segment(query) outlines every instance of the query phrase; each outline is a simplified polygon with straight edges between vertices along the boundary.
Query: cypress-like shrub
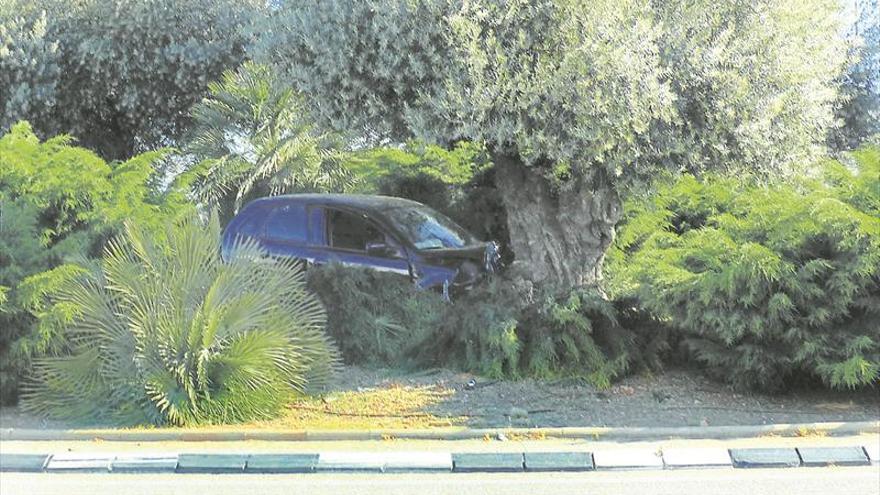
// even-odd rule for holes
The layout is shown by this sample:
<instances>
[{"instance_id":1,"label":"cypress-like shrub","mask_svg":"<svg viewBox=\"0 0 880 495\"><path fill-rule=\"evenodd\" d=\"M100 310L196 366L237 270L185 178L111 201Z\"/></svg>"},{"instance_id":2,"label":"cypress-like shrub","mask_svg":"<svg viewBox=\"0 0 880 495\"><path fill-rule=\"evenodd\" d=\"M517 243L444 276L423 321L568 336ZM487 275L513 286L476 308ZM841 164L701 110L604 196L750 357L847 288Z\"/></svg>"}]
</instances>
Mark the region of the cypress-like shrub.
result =
<instances>
[{"instance_id":1,"label":"cypress-like shrub","mask_svg":"<svg viewBox=\"0 0 880 495\"><path fill-rule=\"evenodd\" d=\"M814 176L796 183L763 186L715 176L698 180L688 175L661 187L652 199L628 204L627 220L609 257L610 292L616 297L634 297L661 321L680 331L690 356L704 365L710 373L741 387L777 390L797 379L817 379L831 388L848 388L876 384L880 378L880 148L862 148L846 157L844 162L829 161L816 168Z\"/></svg>"}]
</instances>

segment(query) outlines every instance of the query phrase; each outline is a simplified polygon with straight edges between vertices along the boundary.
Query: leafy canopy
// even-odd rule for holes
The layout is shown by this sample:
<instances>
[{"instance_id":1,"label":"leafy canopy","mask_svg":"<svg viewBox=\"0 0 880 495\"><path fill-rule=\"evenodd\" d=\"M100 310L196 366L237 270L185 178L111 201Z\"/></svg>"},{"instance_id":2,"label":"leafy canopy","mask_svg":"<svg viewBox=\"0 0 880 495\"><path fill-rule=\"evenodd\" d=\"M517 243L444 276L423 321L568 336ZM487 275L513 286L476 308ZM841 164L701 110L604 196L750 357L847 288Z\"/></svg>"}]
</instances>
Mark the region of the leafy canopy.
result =
<instances>
[{"instance_id":1,"label":"leafy canopy","mask_svg":"<svg viewBox=\"0 0 880 495\"><path fill-rule=\"evenodd\" d=\"M490 0L467 2L444 0L336 0L323 2L287 2L265 28L254 56L287 71L297 86L315 99L315 106L327 122L340 129L366 129L378 137L405 139L414 136L443 145L464 138L486 143L491 151L513 154L553 178L600 167L623 183L639 179L663 166L673 170L719 168L780 172L818 153L832 121L835 81L845 62L845 44L840 38L838 3L832 0L697 1L603 0L591 2L570 1Z\"/></svg>"},{"instance_id":2,"label":"leafy canopy","mask_svg":"<svg viewBox=\"0 0 880 495\"><path fill-rule=\"evenodd\" d=\"M832 135L832 144L841 149L852 149L880 132L880 3L868 0L857 1L858 18L847 35L852 44L853 61L841 78L842 86L841 100L837 109L837 115L842 121L843 126Z\"/></svg>"},{"instance_id":3,"label":"leafy canopy","mask_svg":"<svg viewBox=\"0 0 880 495\"><path fill-rule=\"evenodd\" d=\"M108 158L124 159L140 151L173 143L188 123L188 109L205 95L209 82L218 78L225 70L237 67L245 58L245 51L250 39L243 31L253 18L263 12L265 2L230 0L88 0L72 2L57 0L0 0L0 113L0 132L20 119L30 120L41 135L72 134L87 147Z\"/></svg>"}]
</instances>

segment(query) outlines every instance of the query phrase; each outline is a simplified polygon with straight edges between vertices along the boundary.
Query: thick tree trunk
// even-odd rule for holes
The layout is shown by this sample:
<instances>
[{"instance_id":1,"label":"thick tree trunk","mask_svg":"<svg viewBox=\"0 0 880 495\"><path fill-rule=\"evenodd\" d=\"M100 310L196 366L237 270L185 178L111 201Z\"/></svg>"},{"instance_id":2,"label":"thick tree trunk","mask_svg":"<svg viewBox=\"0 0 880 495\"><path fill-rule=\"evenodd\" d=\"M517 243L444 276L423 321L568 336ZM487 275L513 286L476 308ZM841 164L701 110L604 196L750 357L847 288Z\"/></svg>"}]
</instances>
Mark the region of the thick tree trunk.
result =
<instances>
[{"instance_id":1,"label":"thick tree trunk","mask_svg":"<svg viewBox=\"0 0 880 495\"><path fill-rule=\"evenodd\" d=\"M536 284L549 284L567 288L587 286L598 286L601 280L604 256L614 238L615 227L621 216L621 202L613 186L601 170L587 177L575 178L559 191L553 191L548 181L533 169L526 167L517 156L494 153L493 157L496 167L496 183L506 210L511 246L515 259L512 269L516 277L522 277Z\"/></svg>"}]
</instances>

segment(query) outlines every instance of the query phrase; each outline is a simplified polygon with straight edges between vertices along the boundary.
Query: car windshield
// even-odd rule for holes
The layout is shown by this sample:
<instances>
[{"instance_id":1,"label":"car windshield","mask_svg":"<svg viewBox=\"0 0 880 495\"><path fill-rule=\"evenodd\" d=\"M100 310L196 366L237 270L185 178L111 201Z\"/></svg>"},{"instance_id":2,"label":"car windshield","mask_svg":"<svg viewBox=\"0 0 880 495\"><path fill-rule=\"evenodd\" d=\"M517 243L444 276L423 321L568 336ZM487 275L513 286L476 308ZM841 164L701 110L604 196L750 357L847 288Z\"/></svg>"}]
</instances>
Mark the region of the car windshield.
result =
<instances>
[{"instance_id":1,"label":"car windshield","mask_svg":"<svg viewBox=\"0 0 880 495\"><path fill-rule=\"evenodd\" d=\"M385 211L390 220L395 224L415 247L421 250L426 249L459 248L475 242L473 236L444 215L429 208L418 207L394 207Z\"/></svg>"}]
</instances>

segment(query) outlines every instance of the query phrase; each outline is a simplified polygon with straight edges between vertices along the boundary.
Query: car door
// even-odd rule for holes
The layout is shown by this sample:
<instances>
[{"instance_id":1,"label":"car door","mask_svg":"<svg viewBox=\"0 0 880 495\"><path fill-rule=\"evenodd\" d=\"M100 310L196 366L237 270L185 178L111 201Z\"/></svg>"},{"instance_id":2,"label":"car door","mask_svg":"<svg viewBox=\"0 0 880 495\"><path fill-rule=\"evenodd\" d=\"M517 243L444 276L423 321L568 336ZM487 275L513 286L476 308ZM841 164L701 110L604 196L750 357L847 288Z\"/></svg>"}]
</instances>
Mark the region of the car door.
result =
<instances>
[{"instance_id":1,"label":"car door","mask_svg":"<svg viewBox=\"0 0 880 495\"><path fill-rule=\"evenodd\" d=\"M406 250L398 240L365 214L354 210L338 208L320 207L308 212L312 225L324 227L312 230L312 236L318 238L315 242L323 242L326 246L324 253L316 257L315 263L336 262L352 266L361 266L375 270L394 273L409 277L410 268ZM383 243L390 248L384 253L367 252L367 244Z\"/></svg>"},{"instance_id":2,"label":"car door","mask_svg":"<svg viewBox=\"0 0 880 495\"><path fill-rule=\"evenodd\" d=\"M314 256L313 247L309 246L309 235L307 211L304 205L298 204L283 204L272 209L265 220L261 242L263 246L271 255L303 260L309 262Z\"/></svg>"}]
</instances>

